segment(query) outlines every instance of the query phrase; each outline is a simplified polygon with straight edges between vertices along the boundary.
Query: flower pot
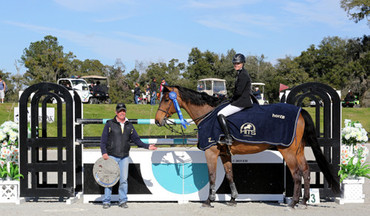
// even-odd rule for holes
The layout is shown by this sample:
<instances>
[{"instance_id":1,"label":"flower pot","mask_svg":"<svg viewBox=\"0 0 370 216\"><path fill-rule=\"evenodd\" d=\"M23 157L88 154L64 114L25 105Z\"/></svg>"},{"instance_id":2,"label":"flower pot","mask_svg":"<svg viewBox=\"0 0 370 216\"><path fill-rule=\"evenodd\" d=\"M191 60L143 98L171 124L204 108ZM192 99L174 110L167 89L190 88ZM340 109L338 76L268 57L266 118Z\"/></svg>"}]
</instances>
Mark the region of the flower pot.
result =
<instances>
[{"instance_id":1,"label":"flower pot","mask_svg":"<svg viewBox=\"0 0 370 216\"><path fill-rule=\"evenodd\" d=\"M19 200L19 181L17 180L0 180L0 203L17 203Z\"/></svg>"},{"instance_id":2,"label":"flower pot","mask_svg":"<svg viewBox=\"0 0 370 216\"><path fill-rule=\"evenodd\" d=\"M358 177L360 178L352 179L344 179L341 185L342 194L340 200L340 204L349 203L364 203L364 199L363 188L364 181L365 183L364 177Z\"/></svg>"}]
</instances>

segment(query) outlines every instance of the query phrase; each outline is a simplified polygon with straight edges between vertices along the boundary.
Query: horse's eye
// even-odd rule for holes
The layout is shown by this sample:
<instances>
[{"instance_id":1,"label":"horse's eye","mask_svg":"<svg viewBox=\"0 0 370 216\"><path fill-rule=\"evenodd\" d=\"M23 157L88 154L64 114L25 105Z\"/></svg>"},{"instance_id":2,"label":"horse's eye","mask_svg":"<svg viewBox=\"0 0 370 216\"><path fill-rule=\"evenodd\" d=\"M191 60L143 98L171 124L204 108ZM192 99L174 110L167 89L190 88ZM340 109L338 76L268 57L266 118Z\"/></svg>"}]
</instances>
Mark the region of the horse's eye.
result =
<instances>
[{"instance_id":1,"label":"horse's eye","mask_svg":"<svg viewBox=\"0 0 370 216\"><path fill-rule=\"evenodd\" d=\"M164 101L167 102L170 100L166 98L165 97Z\"/></svg>"}]
</instances>

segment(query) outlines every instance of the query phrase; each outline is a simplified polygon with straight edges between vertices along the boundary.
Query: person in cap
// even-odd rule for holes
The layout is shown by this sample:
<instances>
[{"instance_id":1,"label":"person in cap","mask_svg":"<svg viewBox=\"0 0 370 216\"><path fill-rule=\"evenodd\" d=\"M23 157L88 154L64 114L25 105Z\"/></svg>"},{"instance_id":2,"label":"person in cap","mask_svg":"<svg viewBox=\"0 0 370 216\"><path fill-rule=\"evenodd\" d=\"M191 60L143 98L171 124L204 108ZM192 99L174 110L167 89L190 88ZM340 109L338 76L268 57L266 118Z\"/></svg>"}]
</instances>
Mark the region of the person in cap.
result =
<instances>
[{"instance_id":1,"label":"person in cap","mask_svg":"<svg viewBox=\"0 0 370 216\"><path fill-rule=\"evenodd\" d=\"M253 102L252 102L251 98L254 98L251 89L251 79L248 72L244 68L245 56L239 53L234 56L232 61L235 69L237 73L234 90L231 100L230 104L220 110L217 114L218 121L222 130L224 134L224 139L219 141L222 144L232 145L232 138L229 132L229 129L227 123L226 117L231 115L244 109L244 108L248 108L252 106Z\"/></svg>"},{"instance_id":2,"label":"person in cap","mask_svg":"<svg viewBox=\"0 0 370 216\"><path fill-rule=\"evenodd\" d=\"M153 144L149 145L142 142L132 123L126 118L126 107L124 103L118 103L116 107L116 116L112 119L107 121L103 130L100 147L103 159L108 160L106 159L110 158L114 159L118 164L120 169L119 192L119 207L127 208L127 194L128 186L127 181L128 175L129 159L130 143L131 141L138 146L144 148L152 150L156 150L158 148ZM106 187L104 191L103 208L106 209L110 207L112 190L112 187Z\"/></svg>"},{"instance_id":3,"label":"person in cap","mask_svg":"<svg viewBox=\"0 0 370 216\"><path fill-rule=\"evenodd\" d=\"M253 91L253 95L257 98L255 99L262 99L261 92L258 87L256 87L254 93Z\"/></svg>"}]
</instances>

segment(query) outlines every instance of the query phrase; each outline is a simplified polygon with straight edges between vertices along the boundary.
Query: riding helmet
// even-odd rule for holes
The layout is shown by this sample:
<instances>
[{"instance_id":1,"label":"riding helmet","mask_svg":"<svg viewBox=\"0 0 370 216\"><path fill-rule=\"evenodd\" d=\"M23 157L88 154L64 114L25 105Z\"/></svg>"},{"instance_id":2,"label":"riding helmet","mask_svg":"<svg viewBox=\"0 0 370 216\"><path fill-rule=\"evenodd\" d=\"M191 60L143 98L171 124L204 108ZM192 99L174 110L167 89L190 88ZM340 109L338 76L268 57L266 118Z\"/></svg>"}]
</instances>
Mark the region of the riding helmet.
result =
<instances>
[{"instance_id":1,"label":"riding helmet","mask_svg":"<svg viewBox=\"0 0 370 216\"><path fill-rule=\"evenodd\" d=\"M238 63L245 63L245 56L243 54L237 53L239 54L236 54L233 58L232 62L233 64Z\"/></svg>"}]
</instances>

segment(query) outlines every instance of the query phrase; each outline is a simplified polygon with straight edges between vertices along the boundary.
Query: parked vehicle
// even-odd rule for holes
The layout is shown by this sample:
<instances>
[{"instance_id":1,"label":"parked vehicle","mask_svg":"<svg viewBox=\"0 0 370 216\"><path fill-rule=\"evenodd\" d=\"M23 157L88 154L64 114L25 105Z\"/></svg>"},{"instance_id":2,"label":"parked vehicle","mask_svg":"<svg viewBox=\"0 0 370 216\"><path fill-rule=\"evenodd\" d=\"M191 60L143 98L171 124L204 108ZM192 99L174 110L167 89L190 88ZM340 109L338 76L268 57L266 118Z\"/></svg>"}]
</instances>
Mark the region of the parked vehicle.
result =
<instances>
[{"instance_id":1,"label":"parked vehicle","mask_svg":"<svg viewBox=\"0 0 370 216\"><path fill-rule=\"evenodd\" d=\"M76 78L62 78L57 80L57 84L65 86L67 89L71 90L75 90L80 97L82 102L84 103L88 103L91 97L88 85L84 79Z\"/></svg>"},{"instance_id":2,"label":"parked vehicle","mask_svg":"<svg viewBox=\"0 0 370 216\"><path fill-rule=\"evenodd\" d=\"M260 105L264 105L269 104L268 100L265 99L264 94L265 96L264 92L265 92L264 88L265 84L263 83L259 83L255 82L257 83L251 83L252 91L253 95L257 98L258 102Z\"/></svg>"},{"instance_id":3,"label":"parked vehicle","mask_svg":"<svg viewBox=\"0 0 370 216\"><path fill-rule=\"evenodd\" d=\"M89 103L92 104L97 104L106 103L111 104L111 100L109 97L109 89L108 78L103 76L93 75L90 75L86 76L82 76L81 78L85 80L88 83L91 96L90 99Z\"/></svg>"},{"instance_id":4,"label":"parked vehicle","mask_svg":"<svg viewBox=\"0 0 370 216\"><path fill-rule=\"evenodd\" d=\"M209 95L219 97L226 97L227 93L226 84L226 80L222 79L214 78L206 78L204 79L198 80L197 87L197 91L200 92L204 92L208 94Z\"/></svg>"}]
</instances>

